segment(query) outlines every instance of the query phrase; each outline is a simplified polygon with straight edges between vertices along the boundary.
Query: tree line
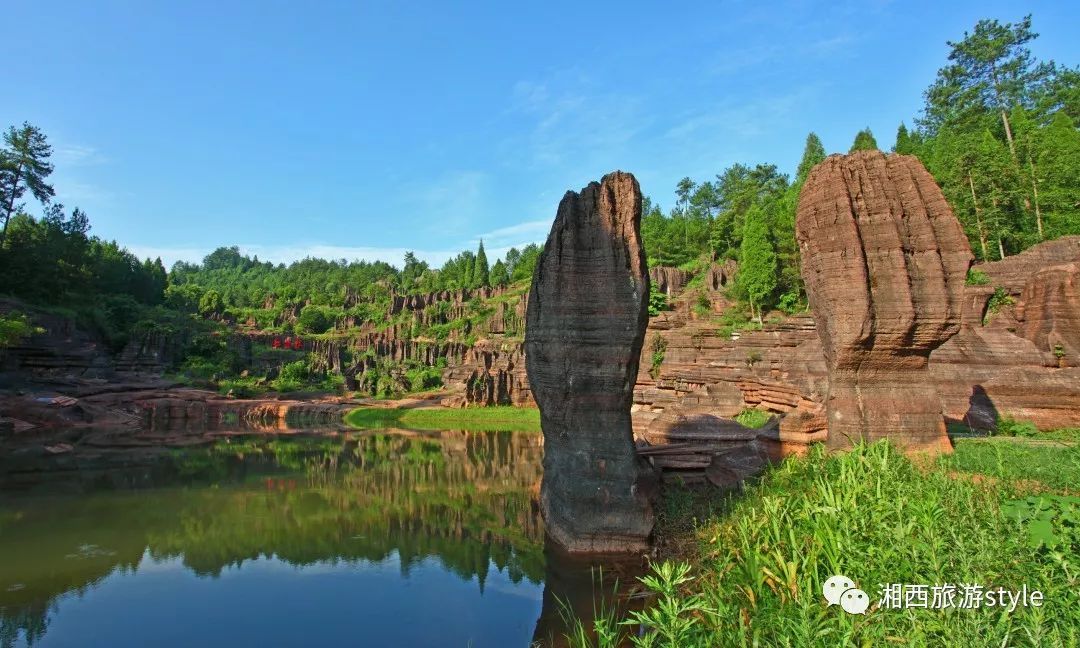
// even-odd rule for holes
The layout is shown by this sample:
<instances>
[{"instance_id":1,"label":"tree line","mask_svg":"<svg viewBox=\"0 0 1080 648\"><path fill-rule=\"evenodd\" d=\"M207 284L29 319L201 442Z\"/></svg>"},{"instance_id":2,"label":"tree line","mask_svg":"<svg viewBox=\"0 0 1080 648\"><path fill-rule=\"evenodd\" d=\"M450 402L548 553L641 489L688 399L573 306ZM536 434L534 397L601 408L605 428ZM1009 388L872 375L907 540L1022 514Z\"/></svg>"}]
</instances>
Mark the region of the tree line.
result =
<instances>
[{"instance_id":1,"label":"tree line","mask_svg":"<svg viewBox=\"0 0 1080 648\"><path fill-rule=\"evenodd\" d=\"M1043 240L1080 232L1080 70L1033 58L1028 44L1038 36L1032 31L1030 15L1015 24L983 19L958 42L949 42L949 59L924 94L924 107L914 129L899 125L893 152L917 156L935 178L963 226L978 260L1005 258ZM676 186L676 205L667 213L646 197L641 230L650 264L699 269L712 260L734 259L741 265L733 295L747 302L753 315L775 306L791 311L804 301L794 223L799 193L809 171L827 155L819 137L812 132L806 138L803 155L793 178L779 172L773 164L734 165L702 183L684 177ZM857 132L849 151L879 149L878 142L868 127Z\"/></svg>"},{"instance_id":2,"label":"tree line","mask_svg":"<svg viewBox=\"0 0 1080 648\"><path fill-rule=\"evenodd\" d=\"M437 268L407 252L400 269L384 262L306 259L285 266L242 255L237 247L220 247L198 263L178 262L167 274L160 260L140 260L117 243L91 236L88 215L53 202L51 147L40 129L25 123L4 132L0 168L0 294L80 309L101 328L121 329L148 315L148 310L162 303L181 313L221 314L230 309L279 311L302 303L351 310L355 317L375 317L392 293L417 293L502 286L530 280L542 248L535 244L511 250L491 264L482 240L475 251L463 251ZM1036 38L1029 15L1015 24L983 19L959 41L950 43L948 61L924 93L924 107L912 130L900 124L893 151L918 156L937 180L964 228L979 259L1004 258L1042 240L1080 232L1080 70L1033 58L1028 45ZM702 272L711 261L736 260L741 268L731 296L743 300L755 316L776 306L792 312L804 304L794 220L800 191L810 170L827 156L820 138L812 132L806 136L802 158L792 177L770 164L735 164L703 182L684 177L677 185L675 205L667 212L647 197L643 200L642 236L649 263ZM879 144L868 127L858 131L849 150L877 149ZM21 200L29 195L46 207L38 219L28 214Z\"/></svg>"},{"instance_id":3,"label":"tree line","mask_svg":"<svg viewBox=\"0 0 1080 648\"><path fill-rule=\"evenodd\" d=\"M40 304L62 306L86 324L102 333L106 340L118 344L122 343L128 330L144 317L147 309L161 303L167 282L166 271L160 259L141 260L115 242L89 235L90 225L88 215L77 207L68 213L63 204L54 201L55 190L48 180L54 169L50 159L52 150L44 133L36 127L24 122L21 126L11 126L4 132L0 160L0 293ZM28 193L44 206L44 212L38 219L27 213L23 199Z\"/></svg>"}]
</instances>

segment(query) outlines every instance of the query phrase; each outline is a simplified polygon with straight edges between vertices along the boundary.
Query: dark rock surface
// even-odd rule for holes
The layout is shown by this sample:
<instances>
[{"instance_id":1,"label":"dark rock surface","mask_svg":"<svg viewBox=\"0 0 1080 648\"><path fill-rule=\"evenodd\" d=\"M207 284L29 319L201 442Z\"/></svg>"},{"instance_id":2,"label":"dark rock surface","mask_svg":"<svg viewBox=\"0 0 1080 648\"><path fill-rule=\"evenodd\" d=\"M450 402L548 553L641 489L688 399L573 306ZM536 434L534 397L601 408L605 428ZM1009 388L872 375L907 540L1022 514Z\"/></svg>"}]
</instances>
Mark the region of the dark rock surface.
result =
<instances>
[{"instance_id":1,"label":"dark rock surface","mask_svg":"<svg viewBox=\"0 0 1080 648\"><path fill-rule=\"evenodd\" d=\"M843 447L859 439L891 438L910 447L947 447L941 399L934 386L928 384L926 369L930 353L960 330L966 274L973 258L967 239L935 181L916 158L862 150L849 155L829 157L811 171L800 197L796 227L802 258L801 270L829 369L829 391L826 401L830 446Z\"/></svg>"},{"instance_id":2,"label":"dark rock surface","mask_svg":"<svg viewBox=\"0 0 1080 648\"><path fill-rule=\"evenodd\" d=\"M641 195L637 180L630 174L615 171L577 193L568 192L563 199L535 272L527 310L525 351L529 384L540 411L545 443L541 506L550 538L568 551L578 553L610 553L644 550L654 522L650 497L656 478L646 462L637 456L632 437L630 408L648 316L649 280L640 235Z\"/></svg>"}]
</instances>

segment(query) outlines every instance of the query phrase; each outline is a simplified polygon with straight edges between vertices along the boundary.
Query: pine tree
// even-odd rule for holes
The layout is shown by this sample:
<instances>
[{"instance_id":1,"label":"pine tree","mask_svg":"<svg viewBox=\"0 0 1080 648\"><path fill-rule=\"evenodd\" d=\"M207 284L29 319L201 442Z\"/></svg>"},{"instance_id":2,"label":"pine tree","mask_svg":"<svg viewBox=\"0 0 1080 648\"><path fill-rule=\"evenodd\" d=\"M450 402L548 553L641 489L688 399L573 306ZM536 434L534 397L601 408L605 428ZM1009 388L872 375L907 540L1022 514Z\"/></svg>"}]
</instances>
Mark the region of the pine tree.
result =
<instances>
[{"instance_id":1,"label":"pine tree","mask_svg":"<svg viewBox=\"0 0 1080 648\"><path fill-rule=\"evenodd\" d=\"M904 123L901 123L897 130L896 140L894 145L892 151L898 154L909 155L916 155L918 151L918 147L919 143L917 133L913 133L909 131Z\"/></svg>"},{"instance_id":2,"label":"pine tree","mask_svg":"<svg viewBox=\"0 0 1080 648\"><path fill-rule=\"evenodd\" d=\"M800 189L811 169L825 159L826 153L820 138L813 131L807 135L804 147L804 151L796 172L795 183Z\"/></svg>"},{"instance_id":3,"label":"pine tree","mask_svg":"<svg viewBox=\"0 0 1080 648\"><path fill-rule=\"evenodd\" d=\"M849 152L853 152L861 150L879 150L878 145L869 127L868 127L858 132L850 149Z\"/></svg>"},{"instance_id":4,"label":"pine tree","mask_svg":"<svg viewBox=\"0 0 1080 648\"><path fill-rule=\"evenodd\" d=\"M1019 162L1008 112L1017 106L1030 106L1041 88L1054 80L1058 73L1055 65L1035 64L1026 44L1039 36L1031 30L1031 16L1027 15L1017 24L1001 23L996 20L979 20L972 33L965 32L962 41L947 43L951 49L949 56L950 64L940 69L934 82L925 93L924 117L921 121L922 128L931 135L944 126L969 130L992 127L992 121L1000 121L1013 162Z\"/></svg>"},{"instance_id":5,"label":"pine tree","mask_svg":"<svg viewBox=\"0 0 1080 648\"><path fill-rule=\"evenodd\" d=\"M490 280L490 273L488 261L482 240L481 239L475 260L471 282L471 288L489 287L491 283Z\"/></svg>"},{"instance_id":6,"label":"pine tree","mask_svg":"<svg viewBox=\"0 0 1080 648\"><path fill-rule=\"evenodd\" d=\"M10 218L21 206L15 202L29 189L31 193L38 201L47 206L55 193L53 187L45 182L54 169L49 160L52 150L44 133L25 121L19 129L12 125L3 136L4 148L0 150L0 214L3 218L3 228L0 232L0 247L4 243Z\"/></svg>"},{"instance_id":7,"label":"pine tree","mask_svg":"<svg viewBox=\"0 0 1080 648\"><path fill-rule=\"evenodd\" d=\"M776 250L780 266L779 275L779 286L783 294L781 301L781 307L792 307L803 299L804 288L799 267L800 261L798 245L795 236L795 220L800 192L803 185L811 170L827 156L819 136L812 132L807 135L802 157L796 171L795 180L781 198L776 206L775 226Z\"/></svg>"},{"instance_id":8,"label":"pine tree","mask_svg":"<svg viewBox=\"0 0 1080 648\"><path fill-rule=\"evenodd\" d=\"M756 203L747 213L741 242L738 281L740 287L749 299L752 317L756 313L759 324L762 320L762 311L766 306L777 285L777 262L774 247L769 235L767 217L761 205Z\"/></svg>"}]
</instances>

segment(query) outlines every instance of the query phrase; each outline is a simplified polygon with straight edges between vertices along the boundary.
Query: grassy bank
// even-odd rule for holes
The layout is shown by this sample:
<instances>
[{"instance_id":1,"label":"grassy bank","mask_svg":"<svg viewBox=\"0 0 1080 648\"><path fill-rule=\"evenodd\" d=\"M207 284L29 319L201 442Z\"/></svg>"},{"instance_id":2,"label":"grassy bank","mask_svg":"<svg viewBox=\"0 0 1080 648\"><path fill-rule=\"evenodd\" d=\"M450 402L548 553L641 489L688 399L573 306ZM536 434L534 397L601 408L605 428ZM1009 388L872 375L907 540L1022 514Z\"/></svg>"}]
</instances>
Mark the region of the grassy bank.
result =
<instances>
[{"instance_id":1,"label":"grassy bank","mask_svg":"<svg viewBox=\"0 0 1080 648\"><path fill-rule=\"evenodd\" d=\"M463 408L359 408L348 413L345 418L346 423L354 427L364 429L394 427L417 429L460 429L478 431L517 431L540 432L539 410L532 408L500 407Z\"/></svg>"},{"instance_id":2,"label":"grassy bank","mask_svg":"<svg viewBox=\"0 0 1080 648\"><path fill-rule=\"evenodd\" d=\"M958 439L954 441L955 454L940 458L941 465L958 471L981 474L1004 480L1034 480L1051 489L1067 489L1080 490L1080 446L1050 441L1033 443L1025 440L1006 437L993 437L977 439Z\"/></svg>"},{"instance_id":3,"label":"grassy bank","mask_svg":"<svg viewBox=\"0 0 1080 648\"><path fill-rule=\"evenodd\" d=\"M619 628L629 638L642 624L652 631L630 638L635 646L752 646L884 645L1015 646L1077 645L1080 640L1080 500L1053 496L1027 501L1031 484L995 479L975 479L956 471L957 464L975 468L975 451L961 444L956 457L917 465L884 442L829 457L819 447L804 458L789 458L736 499L700 517L686 557L657 565L644 583L656 596L651 605L619 626L600 620L602 637ZM956 585L956 606L962 601L963 583L1018 591L1025 585L1043 592L1043 607L957 609L878 608L881 584ZM827 606L822 594L823 582L841 573L866 592L872 607L865 615L849 614L837 606Z\"/></svg>"}]
</instances>

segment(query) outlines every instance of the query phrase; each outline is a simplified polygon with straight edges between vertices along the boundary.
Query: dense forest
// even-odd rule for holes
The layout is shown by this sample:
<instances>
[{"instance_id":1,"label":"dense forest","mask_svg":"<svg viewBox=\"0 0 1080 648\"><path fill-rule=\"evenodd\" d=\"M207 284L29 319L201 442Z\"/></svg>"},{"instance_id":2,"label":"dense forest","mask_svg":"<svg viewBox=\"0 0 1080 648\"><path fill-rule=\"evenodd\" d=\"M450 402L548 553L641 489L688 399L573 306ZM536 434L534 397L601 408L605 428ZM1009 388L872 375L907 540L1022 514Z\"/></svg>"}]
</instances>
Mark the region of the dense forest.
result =
<instances>
[{"instance_id":1,"label":"dense forest","mask_svg":"<svg viewBox=\"0 0 1080 648\"><path fill-rule=\"evenodd\" d=\"M390 295L524 284L531 276L541 249L533 243L490 262L482 242L476 251L464 251L437 269L408 252L400 268L382 262L306 259L284 266L245 256L237 247L221 247L196 264L179 261L167 274L159 258L140 260L116 243L91 236L88 215L53 202L51 149L44 133L29 123L7 129L0 152L0 293L70 313L118 348L135 329L197 319L252 322L267 328L288 308L299 313L298 330L323 334L347 316L361 321L379 318ZM924 107L911 129L900 123L892 151L918 156L939 182L968 235L977 258L987 260L1016 253L1042 240L1080 232L1080 69L1034 59L1028 47L1036 37L1029 16L1014 24L985 19L951 46L948 60L924 93ZM818 136L811 132L805 139L803 156L792 177L770 164L736 164L705 180L682 179L676 187L676 203L667 211L646 197L641 230L649 263L700 272L712 261L734 259L741 267L731 295L755 315L776 307L792 312L805 306L794 227L799 191L810 170L828 154ZM850 151L880 147L868 127L856 133ZM28 195L46 207L41 217L30 216L21 200ZM8 315L0 331L25 331L25 324Z\"/></svg>"}]
</instances>

